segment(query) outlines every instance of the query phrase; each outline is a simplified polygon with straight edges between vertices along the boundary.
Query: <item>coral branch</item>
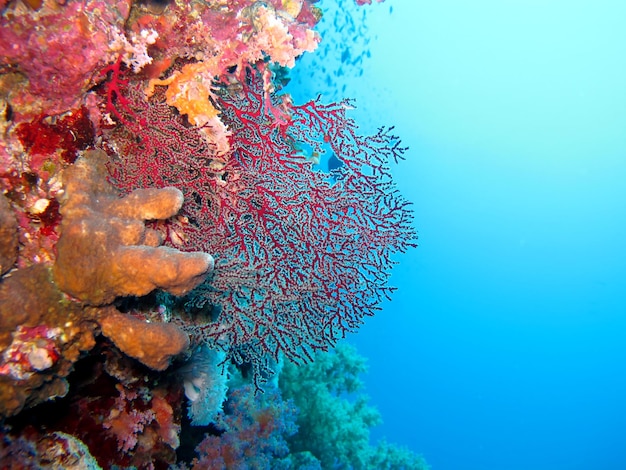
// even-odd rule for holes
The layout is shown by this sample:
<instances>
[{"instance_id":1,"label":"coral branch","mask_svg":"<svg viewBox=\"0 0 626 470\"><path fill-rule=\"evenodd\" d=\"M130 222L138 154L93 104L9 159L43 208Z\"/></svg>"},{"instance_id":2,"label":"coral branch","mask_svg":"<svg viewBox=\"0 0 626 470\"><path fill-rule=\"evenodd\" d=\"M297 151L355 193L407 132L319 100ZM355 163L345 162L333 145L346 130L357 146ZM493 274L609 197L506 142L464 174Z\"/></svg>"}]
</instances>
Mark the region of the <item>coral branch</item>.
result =
<instances>
[{"instance_id":1,"label":"coral branch","mask_svg":"<svg viewBox=\"0 0 626 470\"><path fill-rule=\"evenodd\" d=\"M60 238L57 245L58 255L54 270L55 280L62 290L89 304L100 305L112 302L117 296L144 295L159 287L175 295L184 294L200 283L213 268L213 259L209 254L199 252L183 253L170 247L159 247L160 239L157 233L145 227L143 220L167 218L177 213L183 202L182 192L174 188L137 190L125 198L120 199L117 193L106 180L105 155L99 151L90 151L65 173L65 197L61 207L62 221Z\"/></svg>"},{"instance_id":2,"label":"coral branch","mask_svg":"<svg viewBox=\"0 0 626 470\"><path fill-rule=\"evenodd\" d=\"M110 307L104 312L99 321L103 334L113 341L122 352L138 360L149 367L156 370L163 370L167 368L172 357L186 350L189 344L188 336L172 323L150 323L134 317L117 312L114 308Z\"/></svg>"}]
</instances>

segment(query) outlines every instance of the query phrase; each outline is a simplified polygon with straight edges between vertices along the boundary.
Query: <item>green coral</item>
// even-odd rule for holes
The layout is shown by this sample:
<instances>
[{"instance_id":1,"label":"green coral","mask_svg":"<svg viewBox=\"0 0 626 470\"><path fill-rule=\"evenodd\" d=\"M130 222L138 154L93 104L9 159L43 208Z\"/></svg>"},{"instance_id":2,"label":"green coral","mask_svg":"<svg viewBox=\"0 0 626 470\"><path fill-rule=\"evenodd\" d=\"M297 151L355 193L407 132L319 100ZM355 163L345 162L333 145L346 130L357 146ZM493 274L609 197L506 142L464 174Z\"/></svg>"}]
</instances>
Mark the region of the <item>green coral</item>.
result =
<instances>
[{"instance_id":1,"label":"green coral","mask_svg":"<svg viewBox=\"0 0 626 470\"><path fill-rule=\"evenodd\" d=\"M368 460L368 464L367 468L381 470L407 470L411 469L420 470L427 470L430 468L423 457L418 455L406 448L381 440L376 447L372 448Z\"/></svg>"},{"instance_id":2,"label":"green coral","mask_svg":"<svg viewBox=\"0 0 626 470\"><path fill-rule=\"evenodd\" d=\"M332 352L317 354L314 363L299 366L286 362L278 380L284 398L293 400L299 411L297 423L299 432L287 440L292 455L312 454L319 462L322 469L400 469L425 470L429 468L423 458L401 447L382 441L375 447L370 445L370 428L381 423L381 416L376 408L368 404L368 398L362 394L363 386L360 375L367 370L366 359L359 355L354 347L341 342Z\"/></svg>"}]
</instances>

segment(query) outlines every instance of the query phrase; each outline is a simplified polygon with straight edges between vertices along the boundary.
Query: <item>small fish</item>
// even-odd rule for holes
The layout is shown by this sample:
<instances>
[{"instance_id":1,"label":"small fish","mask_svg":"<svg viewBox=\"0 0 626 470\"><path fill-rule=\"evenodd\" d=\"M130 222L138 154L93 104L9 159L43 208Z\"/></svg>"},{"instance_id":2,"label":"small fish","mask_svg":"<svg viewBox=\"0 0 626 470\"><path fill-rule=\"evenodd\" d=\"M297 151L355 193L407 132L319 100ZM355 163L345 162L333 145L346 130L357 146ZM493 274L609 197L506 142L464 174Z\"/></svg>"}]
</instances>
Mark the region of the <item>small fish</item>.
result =
<instances>
[{"instance_id":1,"label":"small fish","mask_svg":"<svg viewBox=\"0 0 626 470\"><path fill-rule=\"evenodd\" d=\"M341 57L341 62L344 63L350 60L351 55L349 49L347 48L342 52Z\"/></svg>"},{"instance_id":2,"label":"small fish","mask_svg":"<svg viewBox=\"0 0 626 470\"><path fill-rule=\"evenodd\" d=\"M330 172L343 166L343 162L339 159L333 154L328 160L327 164L327 168L328 172Z\"/></svg>"}]
</instances>

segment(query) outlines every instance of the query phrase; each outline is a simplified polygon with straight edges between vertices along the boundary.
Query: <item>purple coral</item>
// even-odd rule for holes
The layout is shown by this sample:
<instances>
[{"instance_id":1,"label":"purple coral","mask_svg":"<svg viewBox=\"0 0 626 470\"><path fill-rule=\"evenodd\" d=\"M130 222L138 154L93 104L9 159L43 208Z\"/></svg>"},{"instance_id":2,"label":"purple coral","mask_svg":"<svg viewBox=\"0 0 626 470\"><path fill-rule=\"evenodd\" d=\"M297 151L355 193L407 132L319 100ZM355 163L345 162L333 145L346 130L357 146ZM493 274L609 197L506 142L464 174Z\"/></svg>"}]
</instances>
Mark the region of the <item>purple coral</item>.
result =
<instances>
[{"instance_id":1,"label":"purple coral","mask_svg":"<svg viewBox=\"0 0 626 470\"><path fill-rule=\"evenodd\" d=\"M221 422L222 432L218 435L208 434L196 449L198 456L192 463L192 469L221 469L248 468L263 469L278 468L282 460L289 452L286 439L297 431L295 423L297 411L292 402L283 400L278 389L272 390L264 395L255 394L252 386L243 386L230 392L224 416Z\"/></svg>"}]
</instances>

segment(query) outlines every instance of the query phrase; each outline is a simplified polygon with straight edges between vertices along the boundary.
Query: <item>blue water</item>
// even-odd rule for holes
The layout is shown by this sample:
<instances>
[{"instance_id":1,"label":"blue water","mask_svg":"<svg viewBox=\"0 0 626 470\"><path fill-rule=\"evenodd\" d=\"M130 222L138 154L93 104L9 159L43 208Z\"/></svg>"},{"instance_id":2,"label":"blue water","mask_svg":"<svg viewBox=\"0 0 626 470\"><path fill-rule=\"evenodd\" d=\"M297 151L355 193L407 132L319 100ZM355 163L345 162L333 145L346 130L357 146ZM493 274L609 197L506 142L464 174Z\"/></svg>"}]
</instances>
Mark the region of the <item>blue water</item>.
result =
<instances>
[{"instance_id":1,"label":"blue water","mask_svg":"<svg viewBox=\"0 0 626 470\"><path fill-rule=\"evenodd\" d=\"M351 339L369 359L368 391L385 422L373 432L422 453L435 470L626 470L626 27L626 2L614 0L575 1L449 0L391 0L349 13L358 20L333 26L328 13L322 28L324 40L320 52L327 66L310 56L297 66L291 91L309 97L323 91L323 98L355 97L359 108L352 113L365 131L380 125L393 125L410 149L407 160L396 171L399 188L414 204L420 247L399 258L391 283L399 288L393 299ZM352 43L351 56L363 59L353 65L346 61L338 75L342 52Z\"/></svg>"}]
</instances>

